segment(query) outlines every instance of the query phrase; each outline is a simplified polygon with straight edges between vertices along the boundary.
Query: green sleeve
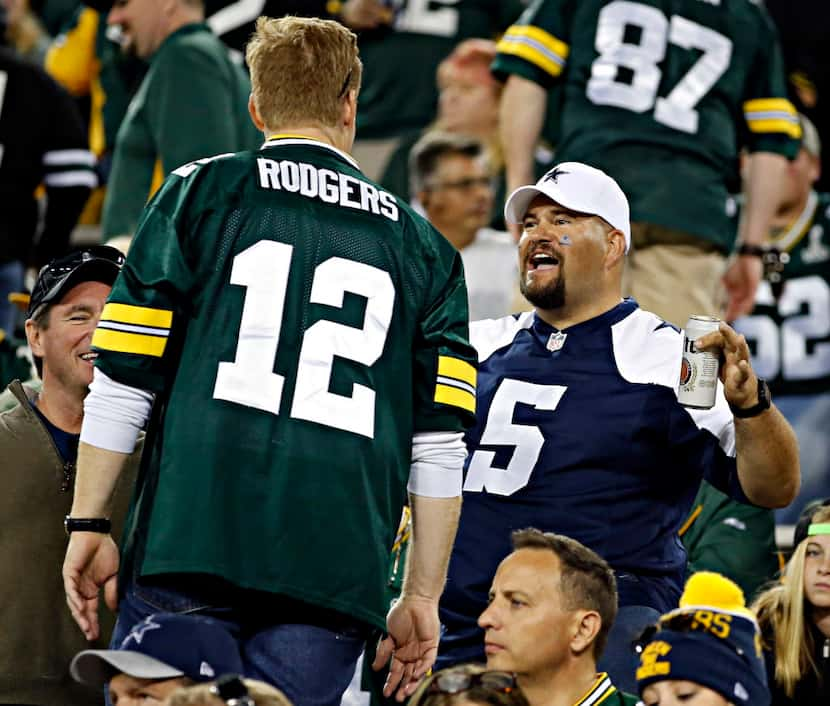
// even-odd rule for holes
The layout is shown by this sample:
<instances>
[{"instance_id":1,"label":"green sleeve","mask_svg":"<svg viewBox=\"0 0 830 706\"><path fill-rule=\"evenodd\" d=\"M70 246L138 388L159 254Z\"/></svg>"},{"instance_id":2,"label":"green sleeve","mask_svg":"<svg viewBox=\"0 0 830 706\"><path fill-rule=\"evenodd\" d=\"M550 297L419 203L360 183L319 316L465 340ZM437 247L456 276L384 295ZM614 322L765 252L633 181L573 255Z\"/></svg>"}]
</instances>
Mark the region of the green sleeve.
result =
<instances>
[{"instance_id":1,"label":"green sleeve","mask_svg":"<svg viewBox=\"0 0 830 706\"><path fill-rule=\"evenodd\" d=\"M129 255L115 283L93 337L92 346L99 354L95 364L116 381L156 392L162 391L177 366L179 342L184 333L183 320L189 306L188 294L196 279L183 248L182 233L187 232L183 214L190 210L190 191L198 181L198 173L188 179L174 174L167 179L145 210L131 245Z\"/></svg>"},{"instance_id":2,"label":"green sleeve","mask_svg":"<svg viewBox=\"0 0 830 706\"><path fill-rule=\"evenodd\" d=\"M798 154L801 132L795 108L787 97L786 72L777 34L772 22L760 7L760 25L756 53L748 80L742 107L746 125L747 146L750 152L774 152L792 159Z\"/></svg>"},{"instance_id":3,"label":"green sleeve","mask_svg":"<svg viewBox=\"0 0 830 706\"><path fill-rule=\"evenodd\" d=\"M477 355L469 342L469 328L468 297L460 254L432 227L423 222L428 239L436 252L434 258L426 263L431 284L429 288L430 296L420 318L414 352L414 432L445 431L460 431L475 422L475 395Z\"/></svg>"},{"instance_id":4,"label":"green sleeve","mask_svg":"<svg viewBox=\"0 0 830 706\"><path fill-rule=\"evenodd\" d=\"M570 50L570 18L573 14L573 0L535 0L521 16L517 22L508 28L497 46L498 53L491 68L497 79L504 81L512 74L516 74L545 87L552 85L565 70Z\"/></svg>"}]
</instances>

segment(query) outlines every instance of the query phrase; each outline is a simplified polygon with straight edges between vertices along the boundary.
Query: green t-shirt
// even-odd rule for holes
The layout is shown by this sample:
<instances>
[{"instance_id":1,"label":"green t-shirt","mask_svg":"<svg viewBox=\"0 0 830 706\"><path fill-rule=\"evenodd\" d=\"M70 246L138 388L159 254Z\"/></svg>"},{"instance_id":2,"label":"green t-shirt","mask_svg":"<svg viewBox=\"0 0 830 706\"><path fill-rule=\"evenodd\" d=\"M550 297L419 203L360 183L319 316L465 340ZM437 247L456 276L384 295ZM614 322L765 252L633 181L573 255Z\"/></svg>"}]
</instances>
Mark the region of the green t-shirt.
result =
<instances>
[{"instance_id":1,"label":"green t-shirt","mask_svg":"<svg viewBox=\"0 0 830 706\"><path fill-rule=\"evenodd\" d=\"M224 44L211 33L206 24L188 24L170 35L152 57L148 71L130 104L118 132L102 218L103 238L133 233L149 196L161 176L184 164L209 155L258 147L263 140L248 115L247 104L251 84L243 68L232 61Z\"/></svg>"},{"instance_id":2,"label":"green t-shirt","mask_svg":"<svg viewBox=\"0 0 830 706\"><path fill-rule=\"evenodd\" d=\"M795 157L800 131L794 107L788 102L782 60L774 27L763 8L749 0L707 2L693 0L536 0L502 39L493 69L501 77L514 73L545 86L561 80L564 91L557 159L587 162L606 171L617 180L630 201L632 220L658 224L698 236L729 251L734 238L725 211L727 184L736 175L739 146Z\"/></svg>"},{"instance_id":3,"label":"green t-shirt","mask_svg":"<svg viewBox=\"0 0 830 706\"><path fill-rule=\"evenodd\" d=\"M812 192L802 213L791 226L782 232L771 236L770 241L790 257L783 271L784 285L781 297L776 301L769 282L761 281L752 314L735 321L735 328L746 336L752 353L753 367L757 374L767 380L773 395L812 395L830 392L830 194ZM738 213L733 219L733 227L737 227Z\"/></svg>"},{"instance_id":4,"label":"green t-shirt","mask_svg":"<svg viewBox=\"0 0 830 706\"><path fill-rule=\"evenodd\" d=\"M364 69L358 111L358 138L363 139L391 137L422 129L435 118L437 100L436 71L440 62L447 57L458 43L469 38L494 38L517 19L523 8L522 0L395 0L389 3L394 8L395 18L392 26L360 33L359 46Z\"/></svg>"},{"instance_id":5,"label":"green t-shirt","mask_svg":"<svg viewBox=\"0 0 830 706\"><path fill-rule=\"evenodd\" d=\"M388 558L406 495L414 432L459 432L474 420L476 354L468 343L467 296L460 256L434 228L400 201L364 177L350 156L310 139L271 138L261 151L220 156L176 169L149 204L93 339L99 367L117 381L158 392L124 558L141 575L184 572L214 574L242 587L278 593L350 614L380 627L385 624Z\"/></svg>"}]
</instances>

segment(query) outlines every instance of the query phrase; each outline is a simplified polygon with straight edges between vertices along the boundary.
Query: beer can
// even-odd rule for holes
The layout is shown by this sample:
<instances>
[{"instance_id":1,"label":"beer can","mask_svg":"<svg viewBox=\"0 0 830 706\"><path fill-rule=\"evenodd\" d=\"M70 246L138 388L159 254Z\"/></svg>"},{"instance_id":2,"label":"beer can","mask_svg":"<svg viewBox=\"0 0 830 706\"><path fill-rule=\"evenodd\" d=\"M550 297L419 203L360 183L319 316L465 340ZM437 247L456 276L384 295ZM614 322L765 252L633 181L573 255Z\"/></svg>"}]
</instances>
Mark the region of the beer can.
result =
<instances>
[{"instance_id":1,"label":"beer can","mask_svg":"<svg viewBox=\"0 0 830 706\"><path fill-rule=\"evenodd\" d=\"M704 335L719 330L720 319L700 315L691 315L684 330L683 353L681 364L678 399L684 406L701 409L707 409L714 406L716 397L719 368L719 356L715 353L700 351L695 346L693 342Z\"/></svg>"}]
</instances>

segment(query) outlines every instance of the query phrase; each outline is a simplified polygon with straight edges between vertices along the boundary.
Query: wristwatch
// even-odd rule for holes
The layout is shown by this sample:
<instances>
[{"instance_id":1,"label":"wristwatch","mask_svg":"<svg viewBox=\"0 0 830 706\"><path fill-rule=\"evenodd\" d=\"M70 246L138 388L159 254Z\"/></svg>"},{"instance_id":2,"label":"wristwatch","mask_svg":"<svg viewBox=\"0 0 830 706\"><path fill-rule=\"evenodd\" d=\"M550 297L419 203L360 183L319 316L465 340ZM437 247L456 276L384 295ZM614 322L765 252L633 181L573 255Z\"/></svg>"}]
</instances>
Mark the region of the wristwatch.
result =
<instances>
[{"instance_id":1,"label":"wristwatch","mask_svg":"<svg viewBox=\"0 0 830 706\"><path fill-rule=\"evenodd\" d=\"M729 403L730 410L735 418L750 418L758 415L770 408L771 404L771 397L768 386L765 380L759 377L757 380L757 388L758 402L753 406L746 408L740 408Z\"/></svg>"},{"instance_id":2,"label":"wristwatch","mask_svg":"<svg viewBox=\"0 0 830 706\"><path fill-rule=\"evenodd\" d=\"M68 515L64 519L64 525L67 535L77 531L82 532L92 532L106 534L111 533L111 520L104 518L74 518Z\"/></svg>"}]
</instances>

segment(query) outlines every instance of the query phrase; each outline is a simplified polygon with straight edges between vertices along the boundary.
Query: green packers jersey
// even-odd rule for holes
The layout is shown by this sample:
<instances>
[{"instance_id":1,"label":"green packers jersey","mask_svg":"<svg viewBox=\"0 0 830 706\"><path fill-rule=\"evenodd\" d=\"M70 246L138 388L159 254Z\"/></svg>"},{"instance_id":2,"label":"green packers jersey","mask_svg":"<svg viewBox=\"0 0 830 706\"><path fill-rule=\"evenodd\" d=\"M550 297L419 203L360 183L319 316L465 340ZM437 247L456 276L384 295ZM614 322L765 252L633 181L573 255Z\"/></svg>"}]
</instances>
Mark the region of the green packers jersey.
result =
<instances>
[{"instance_id":1,"label":"green packers jersey","mask_svg":"<svg viewBox=\"0 0 830 706\"><path fill-rule=\"evenodd\" d=\"M734 327L746 336L752 353L753 367L757 374L767 380L773 395L818 394L830 391L830 194L812 192L800 217L785 231L771 238L770 242L790 257L783 270L784 286L780 298L776 299L768 282L762 280L757 291L753 313L736 321Z\"/></svg>"},{"instance_id":2,"label":"green packers jersey","mask_svg":"<svg viewBox=\"0 0 830 706\"><path fill-rule=\"evenodd\" d=\"M389 4L395 13L392 26L361 34L359 45L364 68L358 115L358 137L362 139L390 137L421 129L434 119L437 105L436 71L440 62L447 57L460 41L475 37L494 38L517 19L523 8L522 0L389 0Z\"/></svg>"},{"instance_id":3,"label":"green packers jersey","mask_svg":"<svg viewBox=\"0 0 830 706\"><path fill-rule=\"evenodd\" d=\"M115 380L159 393L148 439L147 464L139 484L126 552L139 575L179 572L216 574L239 586L283 594L384 626L389 553L405 500L414 432L459 432L474 419L476 352L468 345L467 298L460 256L436 230L399 200L364 177L350 157L327 145L297 136L275 136L260 151L223 155L176 168L150 203L93 338L98 366Z\"/></svg>"},{"instance_id":4,"label":"green packers jersey","mask_svg":"<svg viewBox=\"0 0 830 706\"><path fill-rule=\"evenodd\" d=\"M629 199L632 220L659 224L704 238L728 252L734 239L724 209L727 196L726 183L735 176L739 146L745 143L751 151L767 151L795 157L800 129L794 108L786 98L785 77L775 31L763 8L749 0L536 0L502 39L493 69L499 75L518 74L545 87L558 80L565 86L556 159L582 161L603 169L617 180Z\"/></svg>"}]
</instances>

